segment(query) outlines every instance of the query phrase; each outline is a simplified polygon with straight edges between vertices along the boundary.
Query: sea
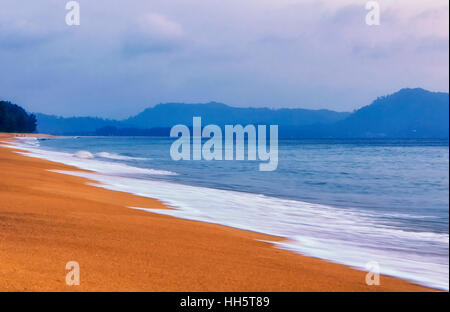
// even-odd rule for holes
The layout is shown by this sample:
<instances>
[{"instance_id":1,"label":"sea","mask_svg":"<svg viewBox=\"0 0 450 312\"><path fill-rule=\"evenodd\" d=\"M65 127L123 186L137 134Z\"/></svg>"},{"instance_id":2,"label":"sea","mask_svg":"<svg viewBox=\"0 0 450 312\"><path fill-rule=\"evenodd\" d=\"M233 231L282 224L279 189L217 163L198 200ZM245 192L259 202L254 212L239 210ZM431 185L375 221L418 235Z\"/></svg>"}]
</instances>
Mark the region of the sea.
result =
<instances>
[{"instance_id":1,"label":"sea","mask_svg":"<svg viewBox=\"0 0 450 312\"><path fill-rule=\"evenodd\" d=\"M143 137L60 137L55 138L22 138L15 143L25 154L75 166L92 172L60 172L89 178L99 182L96 186L159 199L175 210L156 210L151 207L129 207L182 218L218 224L285 237L286 241L274 243L275 247L365 270L378 270L382 274L398 277L423 285L449 291L449 140L393 140L381 139L359 140L280 140L277 171L258 171L259 161L244 161L171 160L170 149L174 139Z\"/></svg>"}]
</instances>

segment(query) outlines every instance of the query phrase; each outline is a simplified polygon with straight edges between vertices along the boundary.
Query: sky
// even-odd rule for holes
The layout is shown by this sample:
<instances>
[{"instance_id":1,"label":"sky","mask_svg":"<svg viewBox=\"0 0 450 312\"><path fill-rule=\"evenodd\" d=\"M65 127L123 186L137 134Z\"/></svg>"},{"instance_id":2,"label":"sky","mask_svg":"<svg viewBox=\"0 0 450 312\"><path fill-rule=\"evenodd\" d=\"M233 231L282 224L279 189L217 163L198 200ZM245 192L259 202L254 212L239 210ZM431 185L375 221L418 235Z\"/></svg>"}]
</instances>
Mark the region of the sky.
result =
<instances>
[{"instance_id":1,"label":"sky","mask_svg":"<svg viewBox=\"0 0 450 312\"><path fill-rule=\"evenodd\" d=\"M80 0L80 26L66 25L66 0L0 0L0 100L9 100L31 111L66 116L96 116L121 119L137 113L150 106L167 102L201 103L213 101L241 107L289 107L351 111L371 103L376 97L392 93L404 87L421 87L429 90L449 92L449 0L380 0L380 25L370 26L366 24L366 0L94 0Z\"/></svg>"}]
</instances>

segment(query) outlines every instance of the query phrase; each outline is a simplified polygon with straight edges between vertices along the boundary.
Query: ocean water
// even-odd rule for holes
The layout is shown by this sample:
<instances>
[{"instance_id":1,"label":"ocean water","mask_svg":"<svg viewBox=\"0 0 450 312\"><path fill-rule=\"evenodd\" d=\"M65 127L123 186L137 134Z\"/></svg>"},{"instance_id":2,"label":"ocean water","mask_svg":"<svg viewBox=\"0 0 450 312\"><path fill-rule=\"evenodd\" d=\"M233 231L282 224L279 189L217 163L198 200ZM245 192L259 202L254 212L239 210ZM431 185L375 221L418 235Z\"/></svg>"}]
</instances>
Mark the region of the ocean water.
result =
<instances>
[{"instance_id":1,"label":"ocean water","mask_svg":"<svg viewBox=\"0 0 450 312\"><path fill-rule=\"evenodd\" d=\"M103 187L161 199L177 210L156 212L183 218L209 222L286 237L290 241L276 244L278 247L362 269L370 262L376 261L382 273L410 280L420 284L445 290L449 290L449 140L280 140L278 170L271 172L260 172L256 161L173 161L168 151L173 140L164 138L92 137L67 137L51 139L22 139L16 144L27 154L92 170L93 173L68 173L89 178L104 183ZM129 207L137 209L144 209L152 207Z\"/></svg>"}]
</instances>

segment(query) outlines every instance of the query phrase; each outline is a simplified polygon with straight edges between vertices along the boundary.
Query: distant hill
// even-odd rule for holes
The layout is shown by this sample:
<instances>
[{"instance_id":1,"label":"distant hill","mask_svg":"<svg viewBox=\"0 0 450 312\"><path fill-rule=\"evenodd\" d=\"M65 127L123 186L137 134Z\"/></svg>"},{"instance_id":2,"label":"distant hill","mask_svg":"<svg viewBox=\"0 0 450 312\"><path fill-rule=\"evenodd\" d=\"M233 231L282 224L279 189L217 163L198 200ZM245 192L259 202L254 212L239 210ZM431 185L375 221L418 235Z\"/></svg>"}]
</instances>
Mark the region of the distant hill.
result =
<instances>
[{"instance_id":1,"label":"distant hill","mask_svg":"<svg viewBox=\"0 0 450 312\"><path fill-rule=\"evenodd\" d=\"M357 110L344 119L332 124L316 124L311 126L289 127L281 127L280 132L280 137L285 138L406 138L438 138L449 139L449 93L432 92L418 88L416 89L403 89L393 94L377 98L373 103Z\"/></svg>"},{"instance_id":2,"label":"distant hill","mask_svg":"<svg viewBox=\"0 0 450 312\"><path fill-rule=\"evenodd\" d=\"M345 138L349 137L372 138L449 138L449 93L432 92L418 88L415 89L403 89L391 95L380 97L371 104L358 110L344 120L338 122L333 126L334 136Z\"/></svg>"},{"instance_id":3,"label":"distant hill","mask_svg":"<svg viewBox=\"0 0 450 312\"><path fill-rule=\"evenodd\" d=\"M59 135L147 135L152 134L157 135L169 133L171 127L177 124L184 124L191 127L193 116L201 116L203 125L214 124L222 126L226 124L278 124L284 126L303 126L317 123L326 124L331 124L348 117L349 113L336 112L327 110L287 109L280 109L276 110L265 108L238 108L219 103L212 102L204 104L192 104L174 103L160 104L146 110L135 116L121 121L90 117L74 117L66 118L36 113L38 121L38 132Z\"/></svg>"},{"instance_id":4,"label":"distant hill","mask_svg":"<svg viewBox=\"0 0 450 312\"><path fill-rule=\"evenodd\" d=\"M40 133L44 133L56 135L94 135L97 129L106 127L110 126L115 127L120 127L122 123L119 121L105 119L94 117L74 117L66 118L43 114L37 113L36 115L38 122L38 126L37 128Z\"/></svg>"},{"instance_id":5,"label":"distant hill","mask_svg":"<svg viewBox=\"0 0 450 312\"><path fill-rule=\"evenodd\" d=\"M144 135L167 136L172 126L178 124L192 125L192 116L202 116L202 125L213 124L221 126L228 124L275 124L279 125L279 138L449 138L449 93L432 92L421 89L403 89L391 95L380 97L371 104L351 113L336 112L328 110L248 108L231 107L224 104L213 102L205 104L192 104L174 103L160 104L148 109L133 117L120 121L88 117L77 117L67 118L38 114L38 130L43 133L66 135Z\"/></svg>"},{"instance_id":6,"label":"distant hill","mask_svg":"<svg viewBox=\"0 0 450 312\"><path fill-rule=\"evenodd\" d=\"M192 104L174 103L160 104L146 110L139 114L124 121L128 125L141 128L158 127L171 127L177 124L192 125L192 116L202 116L202 124L213 124L221 126L228 124L277 124L281 126L299 126L310 125L318 123L329 124L334 123L349 116L349 113L344 113L327 110L285 109L251 108L241 108L228 106L221 103L212 102L205 104Z\"/></svg>"},{"instance_id":7,"label":"distant hill","mask_svg":"<svg viewBox=\"0 0 450 312\"><path fill-rule=\"evenodd\" d=\"M21 107L17 105L10 102L0 101L0 132L34 132L36 129L36 118L33 114L29 114Z\"/></svg>"}]
</instances>

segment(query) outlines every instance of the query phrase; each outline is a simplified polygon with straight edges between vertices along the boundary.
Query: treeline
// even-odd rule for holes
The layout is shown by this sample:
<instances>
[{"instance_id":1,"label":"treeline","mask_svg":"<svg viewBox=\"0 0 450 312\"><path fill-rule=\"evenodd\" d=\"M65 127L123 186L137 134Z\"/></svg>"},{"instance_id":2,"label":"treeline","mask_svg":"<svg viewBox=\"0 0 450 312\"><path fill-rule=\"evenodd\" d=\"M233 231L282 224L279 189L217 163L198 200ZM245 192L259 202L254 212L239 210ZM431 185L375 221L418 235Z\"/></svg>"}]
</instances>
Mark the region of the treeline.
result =
<instances>
[{"instance_id":1,"label":"treeline","mask_svg":"<svg viewBox=\"0 0 450 312\"><path fill-rule=\"evenodd\" d=\"M36 116L32 114L28 114L24 109L17 105L9 102L4 101L0 101L0 132L35 132L37 123Z\"/></svg>"},{"instance_id":2,"label":"treeline","mask_svg":"<svg viewBox=\"0 0 450 312\"><path fill-rule=\"evenodd\" d=\"M165 137L169 137L171 128L161 127L145 129L135 128L120 128L113 126L105 126L107 127L100 128L95 131L95 135L102 136L148 136Z\"/></svg>"}]
</instances>

